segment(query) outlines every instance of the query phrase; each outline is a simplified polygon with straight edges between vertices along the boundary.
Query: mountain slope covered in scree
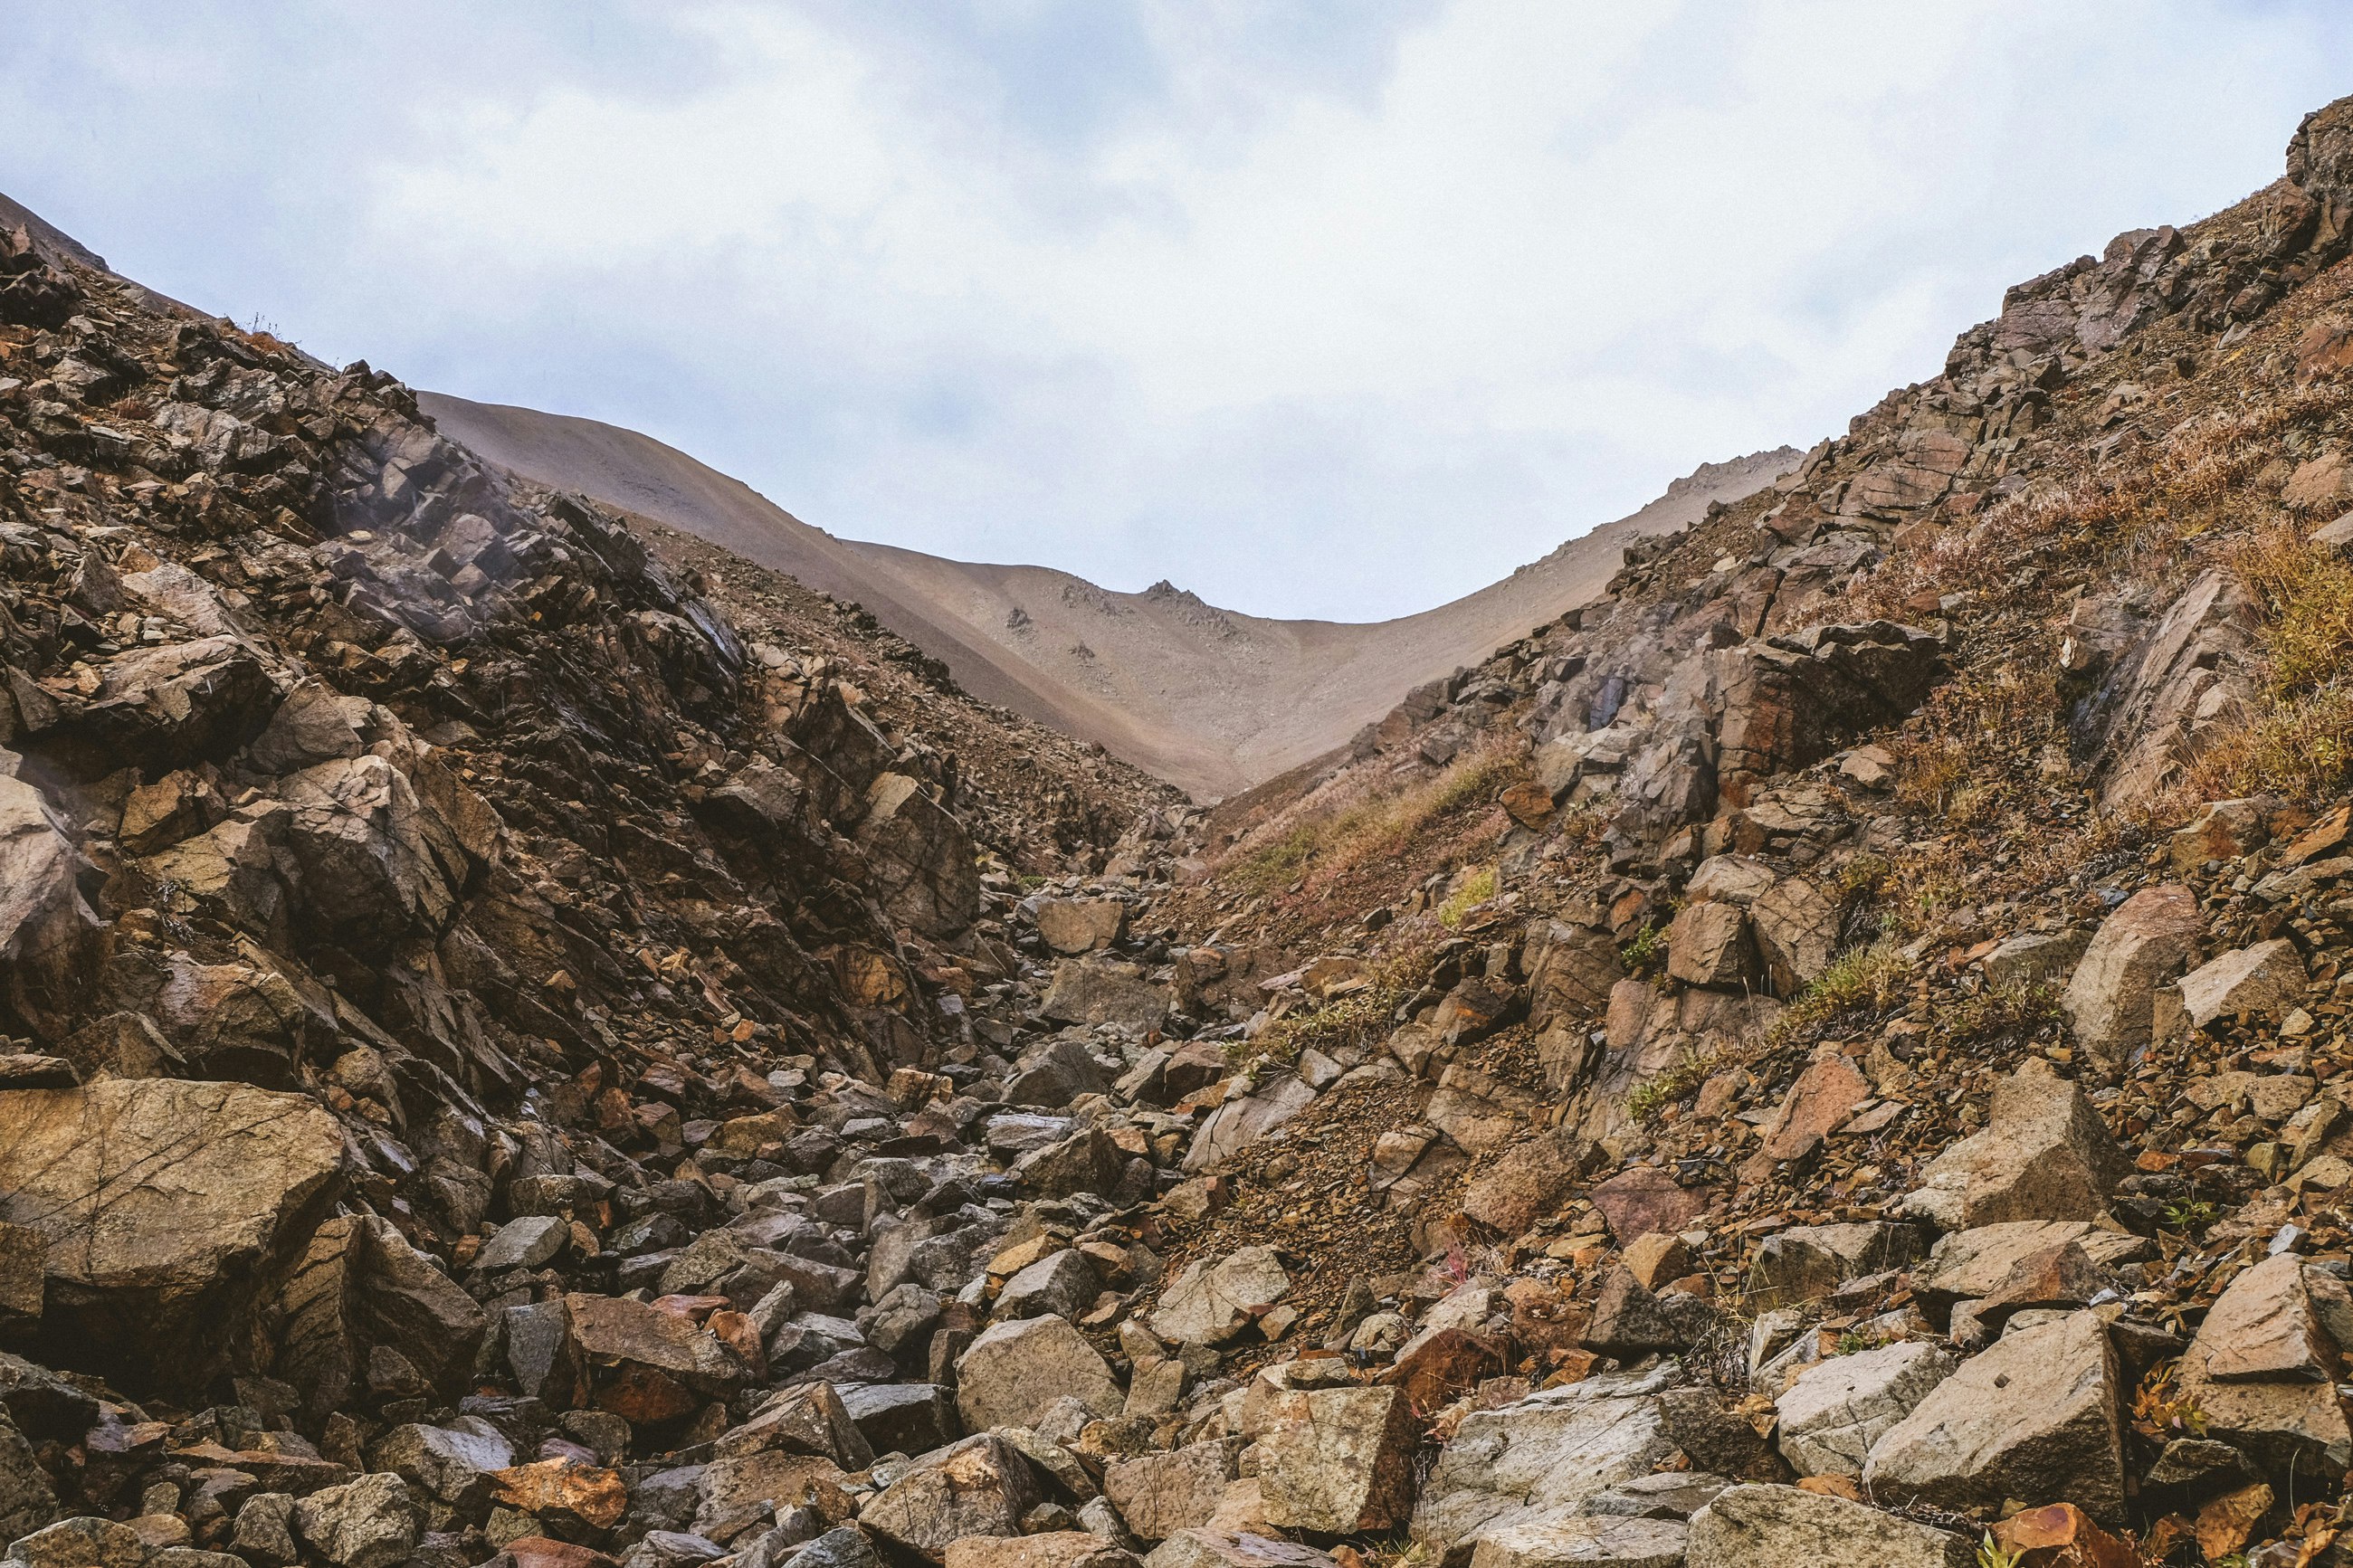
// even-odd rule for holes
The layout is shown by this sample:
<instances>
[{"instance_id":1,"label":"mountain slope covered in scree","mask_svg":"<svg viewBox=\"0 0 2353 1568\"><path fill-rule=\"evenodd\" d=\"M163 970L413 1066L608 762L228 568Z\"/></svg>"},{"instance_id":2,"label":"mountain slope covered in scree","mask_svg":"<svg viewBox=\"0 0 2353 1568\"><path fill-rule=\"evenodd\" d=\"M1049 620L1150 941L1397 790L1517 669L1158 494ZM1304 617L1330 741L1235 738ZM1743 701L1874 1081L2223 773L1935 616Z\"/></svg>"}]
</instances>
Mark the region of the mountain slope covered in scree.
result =
<instances>
[{"instance_id":1,"label":"mountain slope covered in scree","mask_svg":"<svg viewBox=\"0 0 2353 1568\"><path fill-rule=\"evenodd\" d=\"M1347 743L1203 812L1121 764L950 689L934 655L806 584L697 538L485 467L365 365L335 372L147 295L27 226L0 259L0 804L8 870L0 923L0 1535L25 1568L881 1567L1453 1568L1547 1564L2328 1564L2344 1560L2353 1175L2353 99L2306 119L2279 182L2195 226L2143 230L2015 289L1926 381L1894 391L1768 488L1632 550L1601 595L1416 689Z\"/></svg>"}]
</instances>

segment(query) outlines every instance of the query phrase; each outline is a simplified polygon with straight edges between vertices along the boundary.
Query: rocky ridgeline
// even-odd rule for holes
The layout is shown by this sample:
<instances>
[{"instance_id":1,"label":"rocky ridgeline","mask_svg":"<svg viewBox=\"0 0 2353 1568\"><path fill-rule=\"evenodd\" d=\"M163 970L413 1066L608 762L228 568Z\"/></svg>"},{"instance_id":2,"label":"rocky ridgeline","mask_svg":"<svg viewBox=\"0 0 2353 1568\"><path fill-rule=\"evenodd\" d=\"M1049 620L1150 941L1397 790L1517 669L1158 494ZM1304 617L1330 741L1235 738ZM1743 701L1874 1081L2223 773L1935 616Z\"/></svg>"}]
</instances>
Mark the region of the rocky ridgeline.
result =
<instances>
[{"instance_id":1,"label":"rocky ridgeline","mask_svg":"<svg viewBox=\"0 0 2353 1568\"><path fill-rule=\"evenodd\" d=\"M2263 700L2263 607L2230 554L2187 539L2149 573L2033 509L2099 478L2158 469L2212 405L2295 395L2238 483L2270 513L2323 521L2353 503L2340 407L2353 102L2306 122L2282 184L2189 231L2150 230L2017 290L1930 384L1896 393L1770 489L1635 552L1607 598L1412 696L1340 757L1208 814L949 689L926 661L790 584L497 475L433 433L397 383L200 320L21 234L0 260L2 960L12 1051L0 1066L0 1540L22 1568L1118 1568L1753 1564L2333 1561L2348 1428L2353 808L2283 794L2184 804L2191 767ZM1251 879L1252 854L1408 785L1428 818L1345 878Z\"/></svg>"}]
</instances>

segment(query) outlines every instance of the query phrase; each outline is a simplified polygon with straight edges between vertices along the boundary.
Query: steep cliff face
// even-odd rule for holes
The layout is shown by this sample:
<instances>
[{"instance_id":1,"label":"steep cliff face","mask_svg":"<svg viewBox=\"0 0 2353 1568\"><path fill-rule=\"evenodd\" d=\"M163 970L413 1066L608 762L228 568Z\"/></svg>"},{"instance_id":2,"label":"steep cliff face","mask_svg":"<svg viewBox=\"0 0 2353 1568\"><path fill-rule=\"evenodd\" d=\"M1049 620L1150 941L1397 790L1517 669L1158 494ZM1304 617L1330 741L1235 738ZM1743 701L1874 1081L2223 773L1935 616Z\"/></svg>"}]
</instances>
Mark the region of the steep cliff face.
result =
<instances>
[{"instance_id":1,"label":"steep cliff face","mask_svg":"<svg viewBox=\"0 0 2353 1568\"><path fill-rule=\"evenodd\" d=\"M27 1568L251 1568L738 1563L1157 1566L1859 1562L2332 1562L2353 1439L2338 1383L2353 1350L2353 352L2352 100L2306 121L2283 182L2190 228L2147 230L2014 290L1928 382L1897 390L1774 484L1628 553L1605 595L1418 689L1343 750L1204 814L1086 749L972 702L860 613L694 541L486 471L418 417L403 388L177 312L26 232L0 266L0 566L5 566L0 977L18 1050L0 1056L0 1334L34 1356L0 1355L0 1528Z\"/></svg>"}]
</instances>

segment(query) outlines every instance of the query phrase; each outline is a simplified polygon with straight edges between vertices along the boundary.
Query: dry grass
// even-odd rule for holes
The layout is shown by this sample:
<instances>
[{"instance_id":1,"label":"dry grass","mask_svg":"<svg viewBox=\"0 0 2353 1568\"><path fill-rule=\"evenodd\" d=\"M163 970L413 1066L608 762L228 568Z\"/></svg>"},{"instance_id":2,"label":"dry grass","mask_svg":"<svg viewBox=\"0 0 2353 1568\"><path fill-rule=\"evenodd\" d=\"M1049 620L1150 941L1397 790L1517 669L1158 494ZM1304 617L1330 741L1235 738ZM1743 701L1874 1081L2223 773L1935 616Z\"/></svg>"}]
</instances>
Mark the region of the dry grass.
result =
<instances>
[{"instance_id":1,"label":"dry grass","mask_svg":"<svg viewBox=\"0 0 2353 1568\"><path fill-rule=\"evenodd\" d=\"M1485 738L1436 776L1394 795L1370 797L1282 825L1267 837L1238 846L1219 868L1225 880L1261 892L1279 889L1311 877L1336 877L1376 858L1395 855L1432 824L1471 807L1487 807L1502 790L1525 774L1525 762L1514 736Z\"/></svg>"},{"instance_id":2,"label":"dry grass","mask_svg":"<svg viewBox=\"0 0 2353 1568\"><path fill-rule=\"evenodd\" d=\"M1767 1053L1854 1008L1867 1004L1883 1009L1897 1000L1908 969L1893 942L1883 942L1841 953L1781 1012L1767 1033L1760 1054Z\"/></svg>"},{"instance_id":3,"label":"dry grass","mask_svg":"<svg viewBox=\"0 0 2353 1568\"><path fill-rule=\"evenodd\" d=\"M1498 884L1496 867L1482 866L1469 874L1436 911L1440 925L1449 930L1456 929L1472 909L1494 898Z\"/></svg>"},{"instance_id":4,"label":"dry grass","mask_svg":"<svg viewBox=\"0 0 2353 1568\"><path fill-rule=\"evenodd\" d=\"M2275 521L2255 531L2232 552L2232 564L2263 606L2262 639L2266 664L2262 709L2198 762L2189 773L2189 789L2203 799L2241 796L2269 791L2312 801L2328 797L2353 782L2353 566L2333 552L2313 548L2290 523Z\"/></svg>"}]
</instances>

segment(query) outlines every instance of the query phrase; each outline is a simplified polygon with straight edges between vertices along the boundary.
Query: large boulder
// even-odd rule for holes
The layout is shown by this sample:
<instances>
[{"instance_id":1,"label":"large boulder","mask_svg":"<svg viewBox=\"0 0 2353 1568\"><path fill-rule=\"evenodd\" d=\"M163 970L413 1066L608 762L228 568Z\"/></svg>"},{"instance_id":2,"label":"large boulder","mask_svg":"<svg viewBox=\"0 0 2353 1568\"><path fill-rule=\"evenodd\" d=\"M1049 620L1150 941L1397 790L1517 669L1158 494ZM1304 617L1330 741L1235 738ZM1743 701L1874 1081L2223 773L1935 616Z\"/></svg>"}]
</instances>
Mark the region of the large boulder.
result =
<instances>
[{"instance_id":1,"label":"large boulder","mask_svg":"<svg viewBox=\"0 0 2353 1568\"><path fill-rule=\"evenodd\" d=\"M2000 1507L2005 1500L2063 1497L2103 1522L2121 1522L2125 1505L2122 1396L2116 1358L2099 1314L2085 1310L2007 1334L1938 1385L1874 1446L1862 1476L1873 1495L1890 1502L1921 1501L1945 1509Z\"/></svg>"},{"instance_id":2,"label":"large boulder","mask_svg":"<svg viewBox=\"0 0 2353 1568\"><path fill-rule=\"evenodd\" d=\"M1410 1532L1444 1553L1450 1563L1467 1560L1478 1538L1495 1531L1566 1519L1589 1498L1654 1470L1679 1452L1662 1413L1659 1396L1672 1385L1672 1371L1662 1368L1638 1373L1607 1374L1535 1394L1504 1407L1471 1413L1440 1453L1415 1506Z\"/></svg>"},{"instance_id":3,"label":"large boulder","mask_svg":"<svg viewBox=\"0 0 2353 1568\"><path fill-rule=\"evenodd\" d=\"M1038 1500L1037 1484L1022 1454L1003 1437L983 1433L923 1456L860 1509L859 1523L892 1544L935 1563L943 1563L949 1544L971 1536L1018 1537L1023 1517Z\"/></svg>"},{"instance_id":4,"label":"large boulder","mask_svg":"<svg viewBox=\"0 0 2353 1568\"><path fill-rule=\"evenodd\" d=\"M417 1250L395 1226L376 1216L337 1215L318 1225L299 1251L269 1273L250 1315L249 1354L256 1366L296 1390L301 1414L318 1423L364 1393L369 1358L379 1348L394 1352L438 1396L453 1403L470 1387L476 1356L489 1325L482 1309L427 1255ZM537 1310L563 1311L560 1300Z\"/></svg>"},{"instance_id":5,"label":"large boulder","mask_svg":"<svg viewBox=\"0 0 2353 1568\"><path fill-rule=\"evenodd\" d=\"M1600 1515L1582 1516L1493 1531L1482 1537L1470 1557L1471 1568L1568 1568L1572 1564L1598 1568L1683 1568L1689 1528L1682 1520Z\"/></svg>"},{"instance_id":6,"label":"large boulder","mask_svg":"<svg viewBox=\"0 0 2353 1568\"><path fill-rule=\"evenodd\" d=\"M1305 1110L1315 1099L1315 1091L1300 1078L1285 1073L1248 1094L1224 1102L1209 1114L1195 1135L1181 1163L1187 1172L1208 1171L1249 1147Z\"/></svg>"},{"instance_id":7,"label":"large boulder","mask_svg":"<svg viewBox=\"0 0 2353 1568\"><path fill-rule=\"evenodd\" d=\"M1111 946L1125 930L1126 906L1113 899L1044 899L1037 902L1036 921L1039 936L1053 952L1067 956L1076 956Z\"/></svg>"},{"instance_id":8,"label":"large boulder","mask_svg":"<svg viewBox=\"0 0 2353 1568\"><path fill-rule=\"evenodd\" d=\"M1909 1521L1846 1499L1774 1485L1746 1485L1730 1488L1692 1518L1687 1543L1686 1568L1972 1568L1978 1560L1973 1543L1963 1536Z\"/></svg>"},{"instance_id":9,"label":"large boulder","mask_svg":"<svg viewBox=\"0 0 2353 1568\"><path fill-rule=\"evenodd\" d=\"M408 776L383 756L369 754L322 763L283 780L279 792L291 808L283 825L287 846L300 870L300 900L324 931L375 952L408 931L436 933L446 927L478 862L454 826L419 794Z\"/></svg>"},{"instance_id":10,"label":"large boulder","mask_svg":"<svg viewBox=\"0 0 2353 1568\"><path fill-rule=\"evenodd\" d=\"M1392 1530L1405 1523L1413 1508L1416 1430L1407 1395L1402 1389L1361 1387L1284 1392L1277 1396L1260 1440L1259 1481L1268 1521L1283 1528L1326 1533L1351 1534Z\"/></svg>"},{"instance_id":11,"label":"large boulder","mask_svg":"<svg viewBox=\"0 0 2353 1568\"><path fill-rule=\"evenodd\" d=\"M1949 1147L1928 1165L1923 1186L1905 1198L1906 1211L1950 1230L2029 1220L2089 1220L2100 1217L2128 1166L2095 1109L2077 1086L2059 1078L2046 1061L2031 1058L1995 1089L1986 1128Z\"/></svg>"},{"instance_id":12,"label":"large boulder","mask_svg":"<svg viewBox=\"0 0 2353 1568\"><path fill-rule=\"evenodd\" d=\"M2116 1075L2151 1037L2156 989L2180 971L2202 938L2203 927L2195 895L2184 886L2167 884L2140 889L2110 914L2093 937L2061 997L2061 1005L2094 1065L2108 1075Z\"/></svg>"},{"instance_id":13,"label":"large boulder","mask_svg":"<svg viewBox=\"0 0 2353 1568\"><path fill-rule=\"evenodd\" d=\"M1291 1281L1271 1247L1253 1245L1219 1258L1197 1258L1163 1289L1159 1303L1150 1318L1150 1329L1161 1339L1173 1342L1220 1345L1235 1339L1290 1291Z\"/></svg>"},{"instance_id":14,"label":"large boulder","mask_svg":"<svg viewBox=\"0 0 2353 1568\"><path fill-rule=\"evenodd\" d=\"M47 1306L42 1334L58 1364L124 1372L140 1384L174 1389L203 1387L239 1327L258 1274L301 1245L316 1215L337 1191L343 1156L343 1133L332 1117L311 1100L232 1083L113 1079L76 1089L0 1092L0 1218L38 1230L47 1243Z\"/></svg>"},{"instance_id":15,"label":"large boulder","mask_svg":"<svg viewBox=\"0 0 2353 1568\"><path fill-rule=\"evenodd\" d=\"M2289 142L2286 155L2287 178L2316 200L2337 203L2353 203L2353 98L2341 98L2305 116Z\"/></svg>"},{"instance_id":16,"label":"large boulder","mask_svg":"<svg viewBox=\"0 0 2353 1568\"><path fill-rule=\"evenodd\" d=\"M1676 915L1669 929L1667 972L1672 978L1697 986L1737 988L1749 979L1754 971L1755 952L1744 910L1727 902L1711 901L1690 904Z\"/></svg>"},{"instance_id":17,"label":"large boulder","mask_svg":"<svg viewBox=\"0 0 2353 1568\"><path fill-rule=\"evenodd\" d=\"M1766 1310L1798 1301L1826 1299L1847 1280L1902 1266L1919 1258L1922 1245L1920 1227L1906 1224L1869 1221L1788 1227L1766 1237L1752 1262L1746 1287L1751 1307Z\"/></svg>"},{"instance_id":18,"label":"large boulder","mask_svg":"<svg viewBox=\"0 0 2353 1568\"><path fill-rule=\"evenodd\" d=\"M0 963L9 1002L17 1016L49 1036L65 1033L66 1020L81 1009L80 981L98 920L84 899L84 882L97 876L66 835L64 823L33 785L15 777L0 776Z\"/></svg>"},{"instance_id":19,"label":"large boulder","mask_svg":"<svg viewBox=\"0 0 2353 1568\"><path fill-rule=\"evenodd\" d=\"M855 829L855 839L865 852L875 900L885 913L931 938L949 936L970 925L980 911L980 888L974 847L962 824L912 778L894 772L884 772L867 787L865 810Z\"/></svg>"},{"instance_id":20,"label":"large boulder","mask_svg":"<svg viewBox=\"0 0 2353 1568\"><path fill-rule=\"evenodd\" d=\"M234 635L126 650L98 666L100 689L55 731L33 738L31 744L58 752L67 763L96 773L134 762L153 773L204 760L220 760L258 734L271 715L278 696L260 660Z\"/></svg>"},{"instance_id":21,"label":"large boulder","mask_svg":"<svg viewBox=\"0 0 2353 1568\"><path fill-rule=\"evenodd\" d=\"M968 1430L1034 1426L1047 1409L1063 1397L1073 1397L1100 1415L1116 1415L1123 1410L1125 1399L1106 1362L1070 1322L1057 1316L996 1322L972 1342L956 1363L958 1408Z\"/></svg>"},{"instance_id":22,"label":"large boulder","mask_svg":"<svg viewBox=\"0 0 2353 1568\"><path fill-rule=\"evenodd\" d=\"M2262 1470L2279 1475L2341 1469L2353 1460L2353 1432L2333 1379L2337 1363L2333 1344L2319 1322L2314 1295L2299 1258L2282 1254L2238 1275L2216 1301L2179 1363L2176 1381L2179 1396L2205 1415L2205 1436L2238 1449Z\"/></svg>"},{"instance_id":23,"label":"large boulder","mask_svg":"<svg viewBox=\"0 0 2353 1568\"><path fill-rule=\"evenodd\" d=\"M2278 1020L2306 1001L2309 989L2308 972L2294 942L2282 937L2223 953L2185 975L2179 984L2185 1015L2192 1026L2202 1029L2219 1018L2242 1015Z\"/></svg>"},{"instance_id":24,"label":"large boulder","mask_svg":"<svg viewBox=\"0 0 2353 1568\"><path fill-rule=\"evenodd\" d=\"M575 1293L564 1297L569 1321L571 1359L580 1370L589 1402L635 1423L659 1424L689 1415L712 1399L724 1399L744 1382L748 1369L720 1339L685 1316L633 1300Z\"/></svg>"},{"instance_id":25,"label":"large boulder","mask_svg":"<svg viewBox=\"0 0 2353 1568\"><path fill-rule=\"evenodd\" d=\"M1804 1371L1775 1404L1778 1415L1777 1440L1784 1457L1799 1475L1860 1476L1873 1446L1954 1370L1954 1358L1941 1347L1926 1342L1900 1342L1873 1350L1827 1359Z\"/></svg>"},{"instance_id":26,"label":"large boulder","mask_svg":"<svg viewBox=\"0 0 2353 1568\"><path fill-rule=\"evenodd\" d=\"M1109 1462L1103 1469L1103 1490L1133 1532L1145 1541L1159 1542L1187 1529L1208 1528L1237 1472L1239 1439L1220 1439Z\"/></svg>"},{"instance_id":27,"label":"large boulder","mask_svg":"<svg viewBox=\"0 0 2353 1568\"><path fill-rule=\"evenodd\" d=\"M1158 1028L1166 1017L1172 1000L1166 988L1151 983L1139 967L1113 959L1065 959L1056 965L1049 989L1039 1005L1042 1016L1059 1022L1087 1025L1117 1025L1140 1033Z\"/></svg>"},{"instance_id":28,"label":"large boulder","mask_svg":"<svg viewBox=\"0 0 2353 1568\"><path fill-rule=\"evenodd\" d=\"M1748 905L1750 927L1767 987L1778 995L1791 996L1825 973L1837 949L1842 912L1839 895L1809 877L1794 875L1778 879Z\"/></svg>"}]
</instances>

